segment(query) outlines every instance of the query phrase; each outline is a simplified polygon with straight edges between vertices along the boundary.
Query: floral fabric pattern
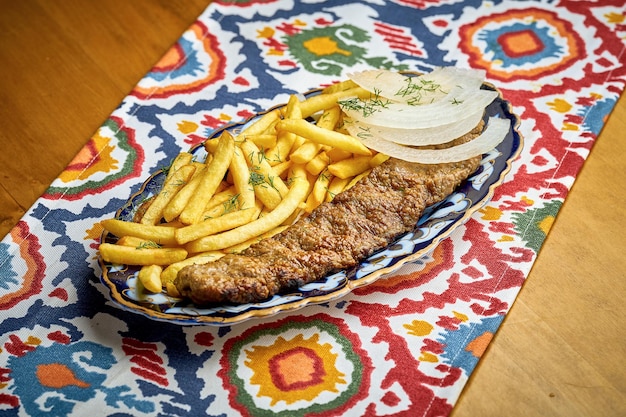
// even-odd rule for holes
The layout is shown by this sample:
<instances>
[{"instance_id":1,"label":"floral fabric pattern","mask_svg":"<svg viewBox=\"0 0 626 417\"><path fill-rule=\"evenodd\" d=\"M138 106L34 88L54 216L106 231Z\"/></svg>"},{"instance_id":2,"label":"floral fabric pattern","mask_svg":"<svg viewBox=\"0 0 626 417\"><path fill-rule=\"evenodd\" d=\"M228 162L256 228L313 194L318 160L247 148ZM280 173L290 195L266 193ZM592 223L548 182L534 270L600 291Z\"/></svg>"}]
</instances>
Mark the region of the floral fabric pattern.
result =
<instances>
[{"instance_id":1,"label":"floral fabric pattern","mask_svg":"<svg viewBox=\"0 0 626 417\"><path fill-rule=\"evenodd\" d=\"M247 416L278 415L440 416L449 414L475 367L513 303L572 184L626 83L626 7L622 0L591 3L568 0L495 1L463 0L323 1L222 0L213 2L135 87L0 245L0 413L7 416L100 414L145 416L168 415ZM111 217L148 176L219 128L286 101L290 95L345 79L347 73L372 67L426 72L445 64L482 69L520 117L524 149L491 200L429 254L392 274L335 301L226 327L186 326L153 321L115 306L101 281L97 255L102 220Z\"/></svg>"}]
</instances>

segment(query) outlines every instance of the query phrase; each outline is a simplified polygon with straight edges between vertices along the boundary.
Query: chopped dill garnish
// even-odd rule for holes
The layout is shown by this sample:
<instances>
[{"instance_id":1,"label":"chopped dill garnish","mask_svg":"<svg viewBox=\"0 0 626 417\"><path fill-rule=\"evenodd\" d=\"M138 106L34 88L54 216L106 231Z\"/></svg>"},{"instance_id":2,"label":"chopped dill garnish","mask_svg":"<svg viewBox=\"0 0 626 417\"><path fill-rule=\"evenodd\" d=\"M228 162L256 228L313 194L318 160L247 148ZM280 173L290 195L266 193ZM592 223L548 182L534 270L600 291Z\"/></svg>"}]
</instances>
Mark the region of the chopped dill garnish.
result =
<instances>
[{"instance_id":1,"label":"chopped dill garnish","mask_svg":"<svg viewBox=\"0 0 626 417\"><path fill-rule=\"evenodd\" d=\"M327 169L325 170L319 174L319 180L329 182L330 178L330 174Z\"/></svg>"},{"instance_id":2,"label":"chopped dill garnish","mask_svg":"<svg viewBox=\"0 0 626 417\"><path fill-rule=\"evenodd\" d=\"M259 172L251 171L248 183L254 186L258 186L265 183L265 176Z\"/></svg>"},{"instance_id":3,"label":"chopped dill garnish","mask_svg":"<svg viewBox=\"0 0 626 417\"><path fill-rule=\"evenodd\" d=\"M224 211L224 213L229 213L239 208L239 194L235 194L237 195L234 195L228 200L223 203Z\"/></svg>"},{"instance_id":4,"label":"chopped dill garnish","mask_svg":"<svg viewBox=\"0 0 626 417\"><path fill-rule=\"evenodd\" d=\"M267 160L268 159L265 153L265 149L260 149L260 150L257 155L258 163L261 163L263 160Z\"/></svg>"},{"instance_id":5,"label":"chopped dill garnish","mask_svg":"<svg viewBox=\"0 0 626 417\"><path fill-rule=\"evenodd\" d=\"M136 247L136 249L156 249L161 248L161 245L153 241L145 241Z\"/></svg>"},{"instance_id":6,"label":"chopped dill garnish","mask_svg":"<svg viewBox=\"0 0 626 417\"><path fill-rule=\"evenodd\" d=\"M173 165L174 161L175 158L173 158L168 165L162 167L161 170L165 175L166 177L168 176L171 169Z\"/></svg>"},{"instance_id":7,"label":"chopped dill garnish","mask_svg":"<svg viewBox=\"0 0 626 417\"><path fill-rule=\"evenodd\" d=\"M247 157L251 164L255 164L255 158L257 164L261 164L264 160L268 160L267 156L264 149L262 149L258 151L260 152L255 152L253 151L249 152L248 156Z\"/></svg>"},{"instance_id":8,"label":"chopped dill garnish","mask_svg":"<svg viewBox=\"0 0 626 417\"><path fill-rule=\"evenodd\" d=\"M374 90L374 95L368 100L362 100L358 98L353 98L337 101L343 110L350 110L357 111L362 113L365 118L380 110L388 107L390 100L382 98L379 90Z\"/></svg>"},{"instance_id":9,"label":"chopped dill garnish","mask_svg":"<svg viewBox=\"0 0 626 417\"><path fill-rule=\"evenodd\" d=\"M171 183L172 186L181 187L187 184L187 181L183 180L185 179L181 179L179 180Z\"/></svg>"},{"instance_id":10,"label":"chopped dill garnish","mask_svg":"<svg viewBox=\"0 0 626 417\"><path fill-rule=\"evenodd\" d=\"M399 90L396 94L397 96L408 97L407 104L414 105L423 104L422 102L425 93L432 93L438 91L443 92L441 85L433 81L416 77L408 77L406 80L407 85ZM413 81L417 78L417 82Z\"/></svg>"},{"instance_id":11,"label":"chopped dill garnish","mask_svg":"<svg viewBox=\"0 0 626 417\"><path fill-rule=\"evenodd\" d=\"M285 181L287 182L285 182L288 187L290 187L296 179L296 177L290 177Z\"/></svg>"},{"instance_id":12,"label":"chopped dill garnish","mask_svg":"<svg viewBox=\"0 0 626 417\"><path fill-rule=\"evenodd\" d=\"M267 182L270 186L272 188L278 191L278 190L275 185L275 177L271 176L269 176L267 180Z\"/></svg>"}]
</instances>

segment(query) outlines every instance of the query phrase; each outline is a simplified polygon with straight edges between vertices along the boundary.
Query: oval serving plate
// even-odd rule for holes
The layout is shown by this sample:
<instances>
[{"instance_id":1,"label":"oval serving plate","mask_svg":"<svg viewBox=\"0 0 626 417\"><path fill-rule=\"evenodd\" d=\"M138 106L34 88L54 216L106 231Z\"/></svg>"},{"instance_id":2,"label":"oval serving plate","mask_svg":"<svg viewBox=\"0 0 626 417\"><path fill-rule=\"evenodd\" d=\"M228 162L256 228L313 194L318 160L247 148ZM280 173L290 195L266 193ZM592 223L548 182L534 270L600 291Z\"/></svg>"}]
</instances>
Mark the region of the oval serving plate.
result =
<instances>
[{"instance_id":1,"label":"oval serving plate","mask_svg":"<svg viewBox=\"0 0 626 417\"><path fill-rule=\"evenodd\" d=\"M183 325L231 325L253 318L268 317L282 312L293 311L309 305L322 303L342 297L355 289L372 283L384 275L395 271L405 264L417 260L429 252L491 198L496 187L501 184L513 161L521 151L524 142L518 130L520 119L513 113L510 105L493 85L485 83L482 88L498 91L498 96L486 109L484 118L491 117L508 118L511 122L511 128L503 142L494 150L484 155L479 168L450 195L443 201L427 209L412 232L407 233L387 248L370 256L353 269L329 275L323 280L304 285L294 292L277 295L263 302L238 305L228 305L196 306L188 300L171 297L164 293L154 294L143 291L142 286L137 284L139 267L128 265L114 265L99 259L102 272L100 281L108 287L113 301L123 309L141 314L151 319ZM166 175L160 170L147 179L142 186L116 213L116 218L131 221L141 202L159 192ZM217 137L225 129L236 132L253 120L256 116L243 122L227 126L213 133L211 137ZM190 150L202 160L207 155L201 145ZM118 239L105 231L100 241L113 243ZM304 94L305 97L318 94L321 90L317 89Z\"/></svg>"}]
</instances>

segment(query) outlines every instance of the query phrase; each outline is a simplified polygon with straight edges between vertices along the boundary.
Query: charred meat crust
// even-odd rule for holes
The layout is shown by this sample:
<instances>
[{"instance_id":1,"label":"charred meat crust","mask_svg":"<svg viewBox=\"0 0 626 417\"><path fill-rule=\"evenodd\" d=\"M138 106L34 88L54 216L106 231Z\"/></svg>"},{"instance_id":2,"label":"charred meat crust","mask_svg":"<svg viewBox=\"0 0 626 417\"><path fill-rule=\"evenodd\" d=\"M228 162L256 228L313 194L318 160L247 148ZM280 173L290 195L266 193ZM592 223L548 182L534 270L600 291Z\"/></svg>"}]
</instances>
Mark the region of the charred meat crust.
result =
<instances>
[{"instance_id":1,"label":"charred meat crust","mask_svg":"<svg viewBox=\"0 0 626 417\"><path fill-rule=\"evenodd\" d=\"M330 202L324 203L313 211L309 216L302 218L283 232L271 238L263 240L238 254L230 254L212 263L188 266L179 271L175 284L180 293L198 305L213 303L245 303L262 301L278 293L294 289L304 284L318 280L333 272L353 267L373 253L386 247L403 234L413 230L425 208L446 198L464 180L478 168L481 157L476 157L463 162L432 165L414 164L392 158L371 171L369 175L348 190L339 194ZM463 139L470 140L480 132L476 129Z\"/></svg>"}]
</instances>

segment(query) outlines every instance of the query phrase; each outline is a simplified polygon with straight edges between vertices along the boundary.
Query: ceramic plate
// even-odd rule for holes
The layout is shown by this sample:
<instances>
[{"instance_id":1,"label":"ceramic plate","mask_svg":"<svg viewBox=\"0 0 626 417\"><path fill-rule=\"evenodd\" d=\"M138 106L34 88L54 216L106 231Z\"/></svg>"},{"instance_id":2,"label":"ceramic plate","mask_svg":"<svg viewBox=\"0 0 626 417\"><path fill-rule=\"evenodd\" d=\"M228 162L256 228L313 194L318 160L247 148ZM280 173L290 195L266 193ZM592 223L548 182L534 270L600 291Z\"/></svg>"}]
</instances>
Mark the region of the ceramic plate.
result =
<instances>
[{"instance_id":1,"label":"ceramic plate","mask_svg":"<svg viewBox=\"0 0 626 417\"><path fill-rule=\"evenodd\" d=\"M504 141L494 150L484 156L478 170L459 186L457 190L443 201L427 209L412 231L403 236L388 248L369 257L354 269L329 275L323 280L308 284L291 293L277 295L263 302L238 305L217 305L209 307L199 307L186 300L171 297L163 293L155 294L145 292L137 284L138 267L129 265L115 265L100 260L102 271L101 280L109 289L114 302L124 309L158 320L184 325L231 325L252 318L266 317L282 312L293 311L311 304L319 304L344 296L354 289L372 283L384 275L393 272L406 263L415 261L430 251L456 228L462 224L491 198L496 187L501 183L511 164L522 149L522 138L518 131L519 118L513 114L509 103L500 96L487 107L484 117L508 118L511 122L511 128ZM165 175L162 171L149 178L116 214L116 219L131 220L140 204L161 189ZM118 238L106 232L102 235L102 242L115 242ZM254 119L224 128L236 131ZM198 146L191 151L204 159L204 147ZM313 90L304 96L319 94L320 90ZM496 90L492 85L486 84L482 88ZM212 137L218 136L223 129L219 129Z\"/></svg>"}]
</instances>

